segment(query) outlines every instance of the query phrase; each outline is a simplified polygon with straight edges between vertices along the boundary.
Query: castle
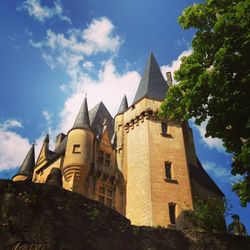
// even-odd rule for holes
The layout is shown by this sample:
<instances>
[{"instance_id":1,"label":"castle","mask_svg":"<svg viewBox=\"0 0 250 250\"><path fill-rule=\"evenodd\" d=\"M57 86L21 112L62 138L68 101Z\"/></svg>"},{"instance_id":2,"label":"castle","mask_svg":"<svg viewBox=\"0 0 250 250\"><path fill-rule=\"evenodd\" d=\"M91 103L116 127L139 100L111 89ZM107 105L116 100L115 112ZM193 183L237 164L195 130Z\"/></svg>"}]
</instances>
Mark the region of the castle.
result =
<instances>
[{"instance_id":1,"label":"castle","mask_svg":"<svg viewBox=\"0 0 250 250\"><path fill-rule=\"evenodd\" d=\"M187 122L179 123L159 118L158 113L166 92L171 85L171 80L165 81L153 54L151 53L132 104L129 106L125 95L114 118L110 114L102 101L89 111L86 98L85 98L73 125L67 134L59 134L56 138L56 143L54 151L49 150L49 135L45 139L35 164L34 147L33 144L17 174L13 177L13 181L20 181L31 180L36 183L45 183L55 168L61 175L63 188L79 193L91 199L99 201L114 209L131 220L132 224L152 226L175 226L183 210L194 210L194 196L202 197L211 196L221 201L224 195L203 168L196 155L192 131Z\"/></svg>"}]
</instances>

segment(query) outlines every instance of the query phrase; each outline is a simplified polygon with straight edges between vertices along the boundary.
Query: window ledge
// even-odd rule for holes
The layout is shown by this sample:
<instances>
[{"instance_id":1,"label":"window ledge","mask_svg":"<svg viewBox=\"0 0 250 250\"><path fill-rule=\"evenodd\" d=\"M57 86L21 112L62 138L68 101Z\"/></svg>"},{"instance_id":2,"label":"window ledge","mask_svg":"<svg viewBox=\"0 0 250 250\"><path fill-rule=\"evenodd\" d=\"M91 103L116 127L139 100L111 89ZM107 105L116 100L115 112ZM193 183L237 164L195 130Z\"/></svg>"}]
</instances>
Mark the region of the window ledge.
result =
<instances>
[{"instance_id":1,"label":"window ledge","mask_svg":"<svg viewBox=\"0 0 250 250\"><path fill-rule=\"evenodd\" d=\"M161 133L162 137L170 138L174 138L173 137L171 134L167 134Z\"/></svg>"},{"instance_id":2,"label":"window ledge","mask_svg":"<svg viewBox=\"0 0 250 250\"><path fill-rule=\"evenodd\" d=\"M165 178L164 180L169 183L173 183L178 184L178 181L175 179L171 179Z\"/></svg>"}]
</instances>

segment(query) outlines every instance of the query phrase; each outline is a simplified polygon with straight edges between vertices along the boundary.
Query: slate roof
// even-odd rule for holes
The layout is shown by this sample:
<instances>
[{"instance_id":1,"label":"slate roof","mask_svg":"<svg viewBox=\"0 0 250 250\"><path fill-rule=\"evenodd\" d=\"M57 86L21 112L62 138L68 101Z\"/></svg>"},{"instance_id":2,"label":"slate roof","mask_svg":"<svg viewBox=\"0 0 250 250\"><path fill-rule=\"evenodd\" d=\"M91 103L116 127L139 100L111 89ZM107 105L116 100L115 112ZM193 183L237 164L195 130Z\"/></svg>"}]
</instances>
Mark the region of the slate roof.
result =
<instances>
[{"instance_id":1,"label":"slate roof","mask_svg":"<svg viewBox=\"0 0 250 250\"><path fill-rule=\"evenodd\" d=\"M86 97L81 107L75 122L73 128L77 128L81 126L82 127L88 125L87 129L88 128L91 128L95 134L96 136L100 136L102 134L103 128L103 123L105 118L106 118L108 127L108 131L111 139L114 133L114 121L111 115L103 103L101 102L94 107L87 113L87 118L86 116L87 102ZM67 135L55 149L54 152L50 151L50 156L49 163L60 155L65 153L67 142Z\"/></svg>"},{"instance_id":2,"label":"slate roof","mask_svg":"<svg viewBox=\"0 0 250 250\"><path fill-rule=\"evenodd\" d=\"M89 130L90 126L89 115L87 102L87 98L85 97L80 109L73 126L72 128L88 128Z\"/></svg>"},{"instance_id":3,"label":"slate roof","mask_svg":"<svg viewBox=\"0 0 250 250\"><path fill-rule=\"evenodd\" d=\"M222 197L226 196L224 194L212 179L204 169L198 158L197 157L198 165L199 166L195 166L190 163L189 162L189 167L190 171L191 179L193 178L195 181L202 185L206 187L210 190Z\"/></svg>"},{"instance_id":4,"label":"slate roof","mask_svg":"<svg viewBox=\"0 0 250 250\"><path fill-rule=\"evenodd\" d=\"M89 111L90 122L90 126L95 134L96 136L100 136L102 134L103 130L103 123L105 118L106 118L108 127L108 130L110 138L112 138L114 131L114 120L109 112L103 103L104 102L101 102L99 103Z\"/></svg>"},{"instance_id":5,"label":"slate roof","mask_svg":"<svg viewBox=\"0 0 250 250\"><path fill-rule=\"evenodd\" d=\"M18 173L15 175L24 175L32 177L35 164L35 150L34 145L33 143L25 158L22 164L19 169Z\"/></svg>"},{"instance_id":6,"label":"slate roof","mask_svg":"<svg viewBox=\"0 0 250 250\"><path fill-rule=\"evenodd\" d=\"M148 61L145 68L144 74L139 84L133 103L134 104L143 98L146 97L151 99L163 101L165 98L166 93L168 89L168 87L167 83L164 79L159 67L153 54L154 53L151 53L148 59Z\"/></svg>"},{"instance_id":7,"label":"slate roof","mask_svg":"<svg viewBox=\"0 0 250 250\"><path fill-rule=\"evenodd\" d=\"M54 151L57 155L60 154L64 153L66 149L67 141L67 135L62 141L55 149Z\"/></svg>"},{"instance_id":8,"label":"slate roof","mask_svg":"<svg viewBox=\"0 0 250 250\"><path fill-rule=\"evenodd\" d=\"M118 115L124 113L128 108L128 103L126 95L125 94L120 105L118 111L116 115Z\"/></svg>"}]
</instances>

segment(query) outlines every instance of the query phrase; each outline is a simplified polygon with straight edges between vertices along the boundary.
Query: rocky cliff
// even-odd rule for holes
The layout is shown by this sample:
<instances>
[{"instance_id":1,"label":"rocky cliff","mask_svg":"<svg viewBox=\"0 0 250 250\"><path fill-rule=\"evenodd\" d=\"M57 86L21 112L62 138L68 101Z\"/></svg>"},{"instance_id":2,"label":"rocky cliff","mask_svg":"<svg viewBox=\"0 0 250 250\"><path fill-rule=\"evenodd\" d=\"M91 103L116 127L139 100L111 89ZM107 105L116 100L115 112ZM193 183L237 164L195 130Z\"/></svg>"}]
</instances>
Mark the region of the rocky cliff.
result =
<instances>
[{"instance_id":1,"label":"rocky cliff","mask_svg":"<svg viewBox=\"0 0 250 250\"><path fill-rule=\"evenodd\" d=\"M31 250L80 250L84 249L89 250L95 249L110 250L114 249L119 250L128 250L132 249L139 250L145 249L149 250L174 249L240 249L238 250L250 249L250 237L239 237L227 235L221 235L190 232L183 232L175 230L161 228L141 227L132 226L129 220L119 214L115 211L106 207L99 203L88 199L76 193L70 192L57 187L43 184L38 184L23 182L18 182L14 183L8 180L0 180L0 249Z\"/></svg>"}]
</instances>

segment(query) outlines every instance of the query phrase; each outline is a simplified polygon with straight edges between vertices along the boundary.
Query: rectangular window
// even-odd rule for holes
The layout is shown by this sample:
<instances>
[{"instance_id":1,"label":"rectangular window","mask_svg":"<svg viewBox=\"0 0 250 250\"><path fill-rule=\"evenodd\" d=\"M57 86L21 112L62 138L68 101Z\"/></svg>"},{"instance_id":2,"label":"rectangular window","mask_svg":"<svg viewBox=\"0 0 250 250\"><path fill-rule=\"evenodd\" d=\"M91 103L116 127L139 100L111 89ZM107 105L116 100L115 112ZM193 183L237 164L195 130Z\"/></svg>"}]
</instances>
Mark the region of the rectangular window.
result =
<instances>
[{"instance_id":1,"label":"rectangular window","mask_svg":"<svg viewBox=\"0 0 250 250\"><path fill-rule=\"evenodd\" d=\"M168 127L166 122L162 122L161 125L162 133L163 137L165 135L167 135L167 133Z\"/></svg>"},{"instance_id":2,"label":"rectangular window","mask_svg":"<svg viewBox=\"0 0 250 250\"><path fill-rule=\"evenodd\" d=\"M111 188L107 189L106 187L102 186L99 187L99 192L98 201L102 202L104 204L107 206L112 208L113 196L113 192Z\"/></svg>"},{"instance_id":3,"label":"rectangular window","mask_svg":"<svg viewBox=\"0 0 250 250\"><path fill-rule=\"evenodd\" d=\"M171 163L169 162L165 162L165 175L166 179L172 179L172 178Z\"/></svg>"},{"instance_id":4,"label":"rectangular window","mask_svg":"<svg viewBox=\"0 0 250 250\"><path fill-rule=\"evenodd\" d=\"M80 150L80 144L75 144L73 145L73 149L72 153L76 153L77 154L81 153Z\"/></svg>"},{"instance_id":5,"label":"rectangular window","mask_svg":"<svg viewBox=\"0 0 250 250\"><path fill-rule=\"evenodd\" d=\"M172 224L176 224L176 210L175 212L176 208L176 204L172 203L169 203L169 211L170 223Z\"/></svg>"}]
</instances>

